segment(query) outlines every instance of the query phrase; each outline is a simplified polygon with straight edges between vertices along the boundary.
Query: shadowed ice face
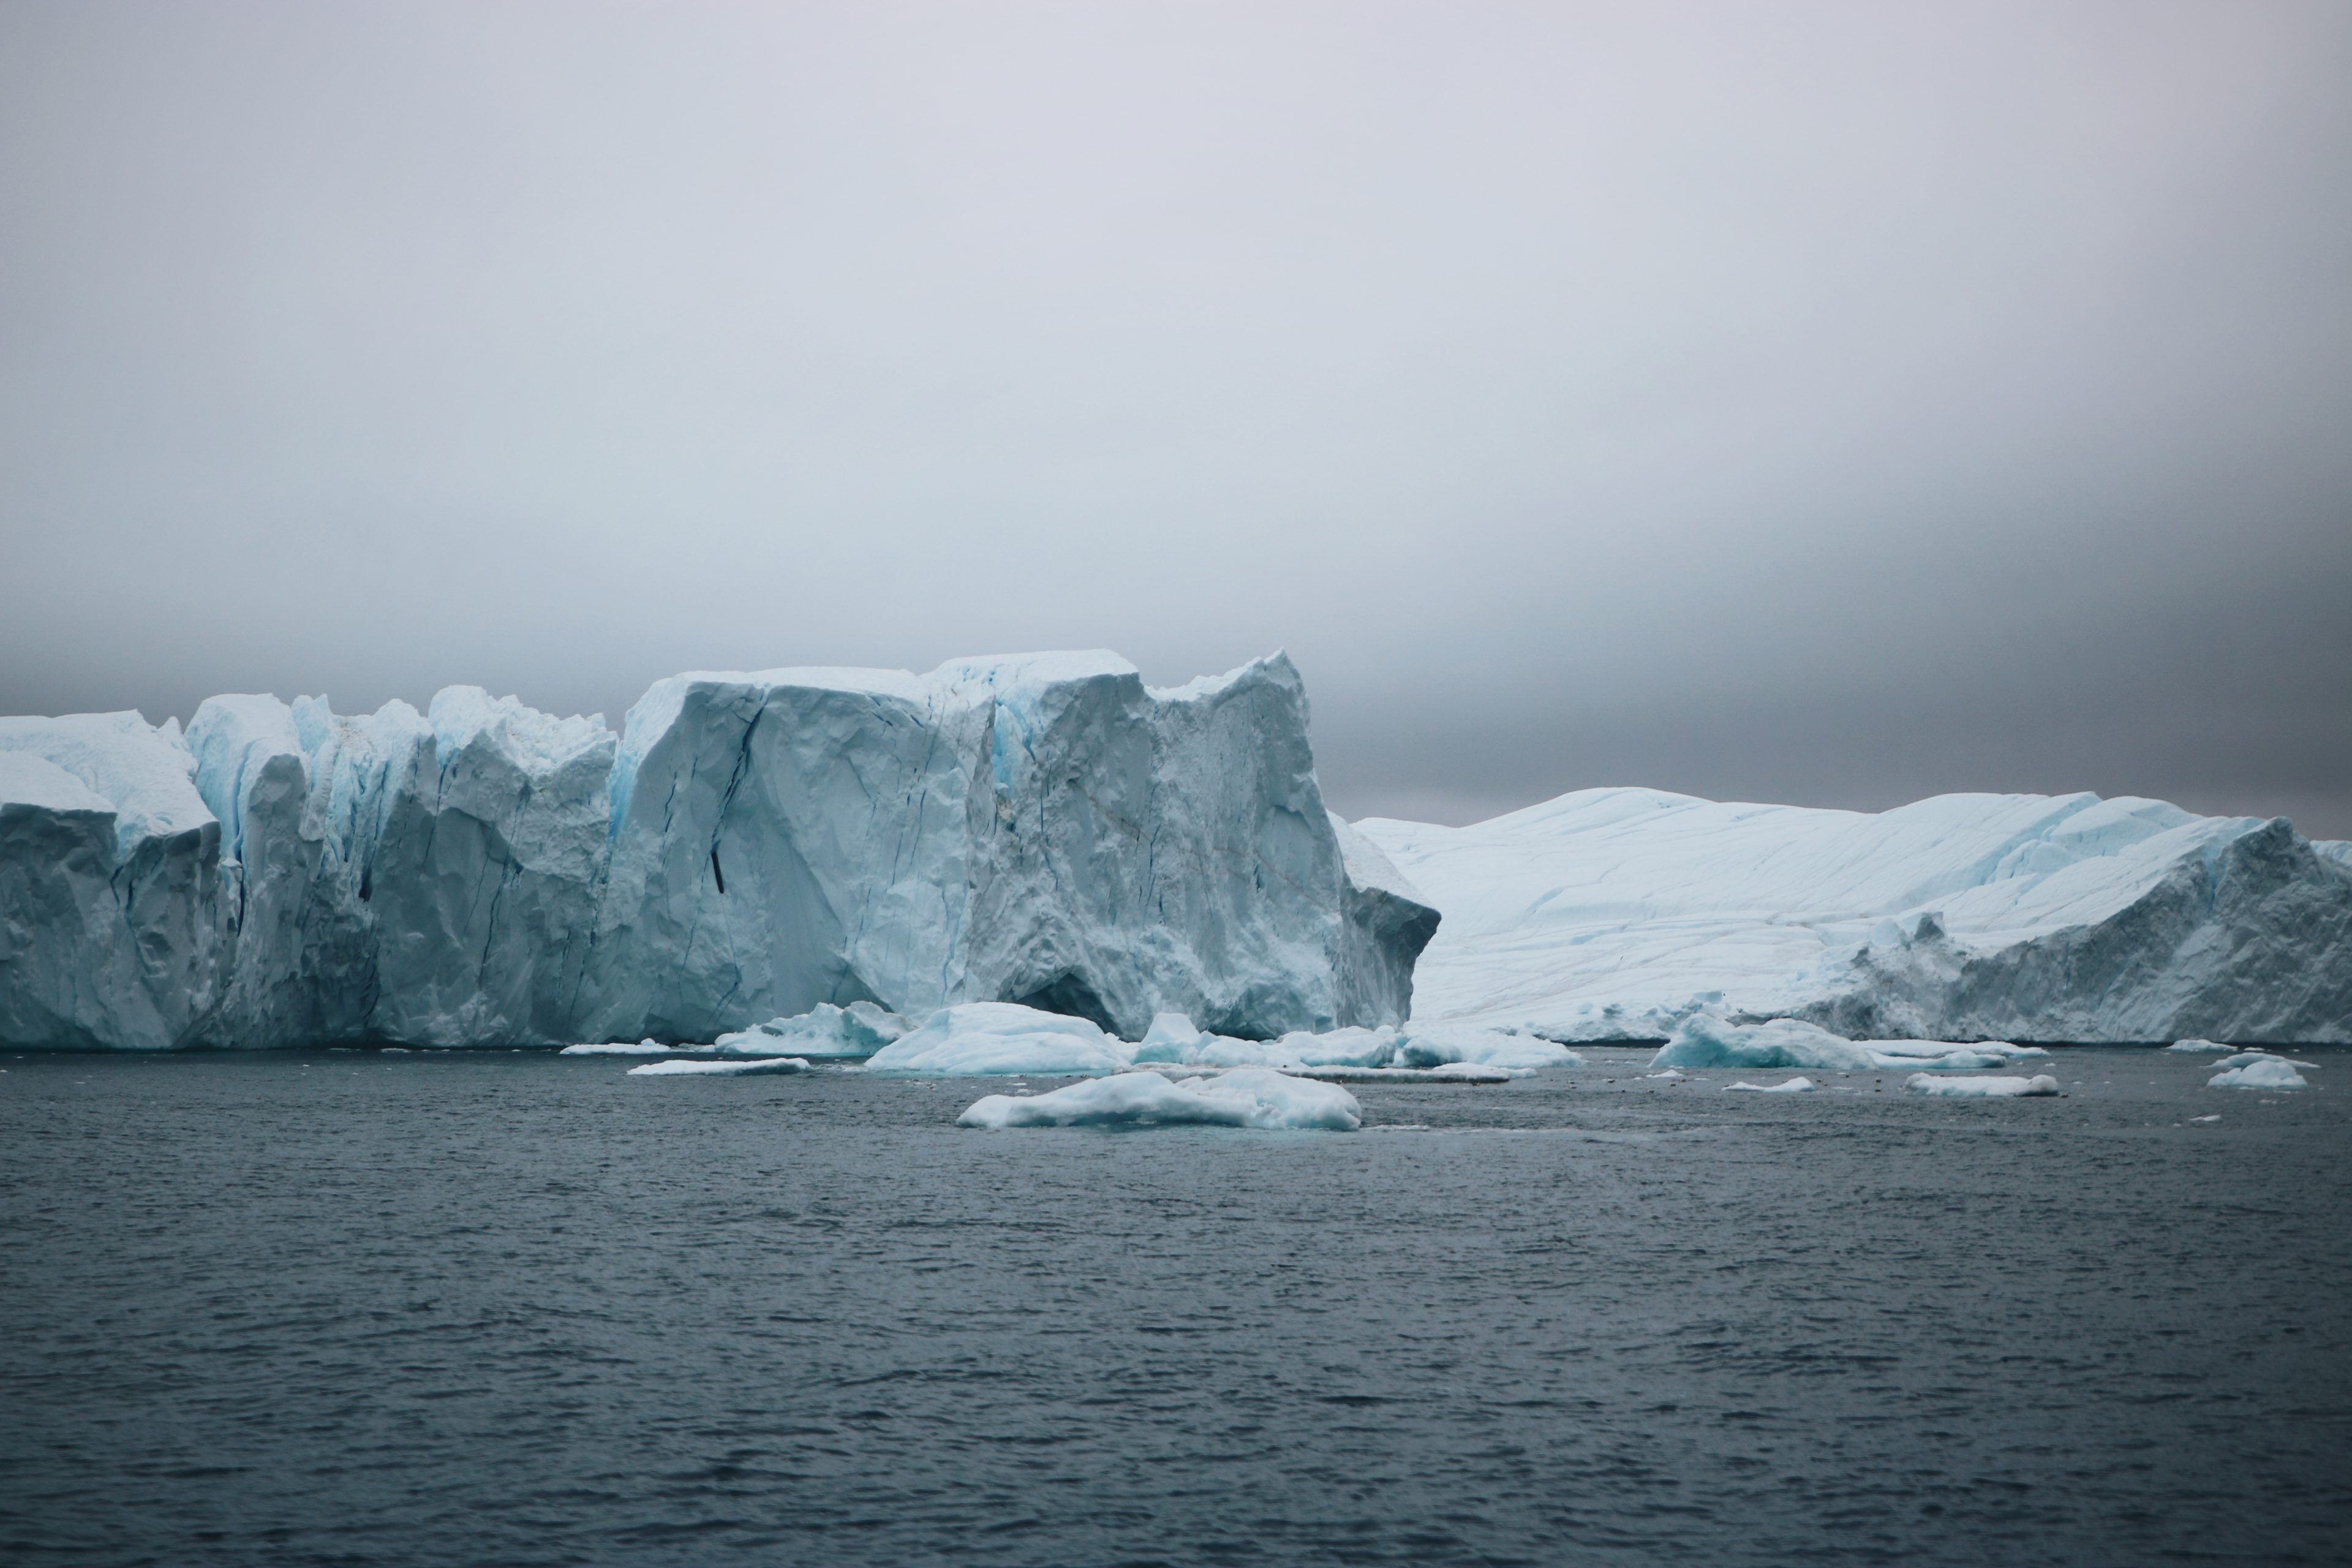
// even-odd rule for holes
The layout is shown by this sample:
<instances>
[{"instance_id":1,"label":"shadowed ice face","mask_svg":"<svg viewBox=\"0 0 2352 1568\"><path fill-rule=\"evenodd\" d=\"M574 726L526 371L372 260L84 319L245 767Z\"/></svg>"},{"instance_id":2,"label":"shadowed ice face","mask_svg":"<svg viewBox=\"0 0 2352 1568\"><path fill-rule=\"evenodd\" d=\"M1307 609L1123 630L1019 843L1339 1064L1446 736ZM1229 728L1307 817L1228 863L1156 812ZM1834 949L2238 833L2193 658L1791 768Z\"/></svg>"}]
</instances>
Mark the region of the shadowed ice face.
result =
<instances>
[{"instance_id":1,"label":"shadowed ice face","mask_svg":"<svg viewBox=\"0 0 2352 1568\"><path fill-rule=\"evenodd\" d=\"M1595 783L1868 806L1950 788L2139 792L2352 837L2352 16L2337 5L1423 6L186 7L128 14L28 3L0 19L0 711L139 707L158 719L218 689L328 690L345 710L473 680L557 710L618 710L670 670L826 662L927 667L957 653L1110 645L1171 681L1287 645L1315 692L1321 773L1339 809L1463 820Z\"/></svg>"}]
</instances>

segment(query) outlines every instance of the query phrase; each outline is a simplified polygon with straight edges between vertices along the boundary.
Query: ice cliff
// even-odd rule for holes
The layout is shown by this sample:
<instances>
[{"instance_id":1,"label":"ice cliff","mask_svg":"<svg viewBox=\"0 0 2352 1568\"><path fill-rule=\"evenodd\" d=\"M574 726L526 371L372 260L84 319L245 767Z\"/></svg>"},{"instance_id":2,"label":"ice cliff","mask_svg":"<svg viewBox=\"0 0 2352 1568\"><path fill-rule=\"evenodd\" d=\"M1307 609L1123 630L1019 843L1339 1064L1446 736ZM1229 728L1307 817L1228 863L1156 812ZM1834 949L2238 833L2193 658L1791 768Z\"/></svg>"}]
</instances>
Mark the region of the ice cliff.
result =
<instances>
[{"instance_id":1,"label":"ice cliff","mask_svg":"<svg viewBox=\"0 0 2352 1568\"><path fill-rule=\"evenodd\" d=\"M2343 844L2306 842L2283 819L2200 817L2152 799L1949 795L1880 814L1720 803L1643 789L1596 789L1460 829L1384 819L1357 824L1445 917L1415 973L1415 1018L1520 1027L1569 1042L1664 1037L1702 1012L1745 1023L1797 1017L1855 1038L2073 1042L2167 1041L2189 1036L2281 1043L2352 1042L2352 864Z\"/></svg>"},{"instance_id":2,"label":"ice cliff","mask_svg":"<svg viewBox=\"0 0 2352 1568\"><path fill-rule=\"evenodd\" d=\"M1298 674L1281 655L1175 689L1150 689L1124 659L1098 652L958 661L930 674L824 669L683 675L656 685L616 736L597 718L560 720L470 687L445 689L424 714L397 700L364 718L334 715L322 698L216 697L181 731L127 714L0 720L0 1045L159 1048L348 1039L449 1046L712 1037L772 1017L867 1002L919 1017L957 1002L1024 1002L1139 1038L1158 1011L1184 1011L1237 1037L1398 1022L1409 1010L1413 961L1437 922L1390 865L1322 807Z\"/></svg>"}]
</instances>

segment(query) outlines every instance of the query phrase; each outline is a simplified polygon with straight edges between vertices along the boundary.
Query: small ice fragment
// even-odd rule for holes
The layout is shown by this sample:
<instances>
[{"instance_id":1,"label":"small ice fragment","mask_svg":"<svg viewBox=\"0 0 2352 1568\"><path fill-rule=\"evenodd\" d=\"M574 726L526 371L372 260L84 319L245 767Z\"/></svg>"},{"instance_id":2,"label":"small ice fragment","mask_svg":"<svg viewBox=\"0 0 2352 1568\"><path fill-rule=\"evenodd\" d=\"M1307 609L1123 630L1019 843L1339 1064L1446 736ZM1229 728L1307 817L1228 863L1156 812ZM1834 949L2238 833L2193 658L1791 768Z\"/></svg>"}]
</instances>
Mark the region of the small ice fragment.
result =
<instances>
[{"instance_id":1,"label":"small ice fragment","mask_svg":"<svg viewBox=\"0 0 2352 1568\"><path fill-rule=\"evenodd\" d=\"M2219 1121L2221 1118L2220 1112L2209 1115L2195 1117L2189 1119L2192 1123L2210 1123Z\"/></svg>"},{"instance_id":2,"label":"small ice fragment","mask_svg":"<svg viewBox=\"0 0 2352 1568\"><path fill-rule=\"evenodd\" d=\"M2179 1040L2165 1048L2168 1052L2181 1053L2226 1053L2233 1048L2229 1046L2200 1038Z\"/></svg>"},{"instance_id":3,"label":"small ice fragment","mask_svg":"<svg viewBox=\"0 0 2352 1568\"><path fill-rule=\"evenodd\" d=\"M1661 1072L1646 1075L1653 1079L1674 1081L1682 1081L1687 1076L1675 1068L1670 1068Z\"/></svg>"},{"instance_id":4,"label":"small ice fragment","mask_svg":"<svg viewBox=\"0 0 2352 1568\"><path fill-rule=\"evenodd\" d=\"M568 1046L557 1054L564 1056L657 1056L670 1054L673 1049L648 1037L635 1043L585 1043Z\"/></svg>"},{"instance_id":5,"label":"small ice fragment","mask_svg":"<svg viewBox=\"0 0 2352 1568\"><path fill-rule=\"evenodd\" d=\"M1801 1076L1779 1084L1768 1086L1757 1085L1742 1081L1727 1086L1727 1091L1746 1091L1782 1093L1812 1091L1818 1087L1808 1078Z\"/></svg>"},{"instance_id":6,"label":"small ice fragment","mask_svg":"<svg viewBox=\"0 0 2352 1568\"><path fill-rule=\"evenodd\" d=\"M735 1076L799 1073L810 1070L810 1063L803 1058L790 1057L762 1059L676 1059L653 1062L629 1068L628 1076L666 1076L687 1075Z\"/></svg>"}]
</instances>

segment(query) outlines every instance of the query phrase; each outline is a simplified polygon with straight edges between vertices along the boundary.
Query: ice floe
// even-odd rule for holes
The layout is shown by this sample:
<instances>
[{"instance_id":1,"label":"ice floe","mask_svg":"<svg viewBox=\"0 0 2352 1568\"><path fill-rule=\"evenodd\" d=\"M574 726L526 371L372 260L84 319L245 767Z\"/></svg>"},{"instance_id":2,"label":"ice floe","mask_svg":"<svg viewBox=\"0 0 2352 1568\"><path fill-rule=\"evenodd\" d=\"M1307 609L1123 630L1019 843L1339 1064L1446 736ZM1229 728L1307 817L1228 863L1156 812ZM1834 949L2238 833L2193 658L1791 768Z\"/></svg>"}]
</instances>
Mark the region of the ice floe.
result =
<instances>
[{"instance_id":1,"label":"ice floe","mask_svg":"<svg viewBox=\"0 0 2352 1568\"><path fill-rule=\"evenodd\" d=\"M1199 1078L1171 1079L1159 1072L1137 1071L1097 1079L1033 1096L990 1095L975 1102L958 1118L960 1126L994 1130L1032 1127L1208 1125L1273 1130L1355 1131L1361 1126L1361 1107L1353 1096L1339 1086L1286 1076L1268 1068L1246 1068Z\"/></svg>"},{"instance_id":2,"label":"ice floe","mask_svg":"<svg viewBox=\"0 0 2352 1568\"><path fill-rule=\"evenodd\" d=\"M2052 1075L1948 1078L1921 1072L1906 1080L1906 1089L1915 1093L1939 1098L1998 1098L2053 1096L2060 1093L2059 1081Z\"/></svg>"},{"instance_id":3,"label":"ice floe","mask_svg":"<svg viewBox=\"0 0 2352 1568\"><path fill-rule=\"evenodd\" d=\"M760 1059L717 1058L706 1058L657 1060L629 1068L628 1076L751 1076L802 1073L811 1070L811 1064L803 1058L791 1057Z\"/></svg>"},{"instance_id":4,"label":"ice floe","mask_svg":"<svg viewBox=\"0 0 2352 1568\"><path fill-rule=\"evenodd\" d=\"M909 1021L872 1003L860 1001L843 1007L822 1002L807 1014L770 1020L749 1029L719 1035L711 1048L723 1053L756 1054L782 1049L804 1057L834 1058L866 1058L910 1032Z\"/></svg>"},{"instance_id":5,"label":"ice floe","mask_svg":"<svg viewBox=\"0 0 2352 1568\"><path fill-rule=\"evenodd\" d=\"M1124 1073L1131 1064L1127 1046L1084 1018L1047 1013L1014 1004L973 1003L940 1009L924 1024L876 1052L865 1065L868 1072L913 1076L1096 1075Z\"/></svg>"},{"instance_id":6,"label":"ice floe","mask_svg":"<svg viewBox=\"0 0 2352 1568\"><path fill-rule=\"evenodd\" d=\"M1774 1093L1814 1092L1819 1087L1810 1079L1801 1076L1778 1084L1759 1085L1740 1081L1726 1086L1726 1091L1743 1091Z\"/></svg>"}]
</instances>

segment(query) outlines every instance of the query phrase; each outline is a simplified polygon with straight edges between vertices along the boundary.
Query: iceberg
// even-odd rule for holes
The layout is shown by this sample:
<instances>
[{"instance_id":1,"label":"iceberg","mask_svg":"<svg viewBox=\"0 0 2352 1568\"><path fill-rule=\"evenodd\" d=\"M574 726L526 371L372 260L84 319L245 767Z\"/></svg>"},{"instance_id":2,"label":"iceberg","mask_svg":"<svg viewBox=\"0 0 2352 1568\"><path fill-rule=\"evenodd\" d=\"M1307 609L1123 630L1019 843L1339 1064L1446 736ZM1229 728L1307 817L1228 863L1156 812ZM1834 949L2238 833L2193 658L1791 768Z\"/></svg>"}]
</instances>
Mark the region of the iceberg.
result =
<instances>
[{"instance_id":1,"label":"iceberg","mask_svg":"<svg viewBox=\"0 0 2352 1568\"><path fill-rule=\"evenodd\" d=\"M2307 1087L2307 1082L2296 1069L2296 1065L2284 1058L2263 1056L2220 1072L2209 1080L2208 1088L2265 1089L2298 1089Z\"/></svg>"},{"instance_id":2,"label":"iceberg","mask_svg":"<svg viewBox=\"0 0 2352 1568\"><path fill-rule=\"evenodd\" d=\"M1131 1062L1126 1045L1082 1017L1057 1015L1014 1004L972 1003L940 1008L925 1024L875 1053L865 1064L867 1072L909 1076L1096 1075L1126 1072Z\"/></svg>"},{"instance_id":3,"label":"iceberg","mask_svg":"<svg viewBox=\"0 0 2352 1568\"><path fill-rule=\"evenodd\" d=\"M1923 1073L1909 1078L1906 1086L1911 1092L1941 1098L1990 1098L2055 1096L2060 1092L2058 1080L2049 1074L2031 1077L2001 1076L1973 1078L1944 1078Z\"/></svg>"},{"instance_id":4,"label":"iceberg","mask_svg":"<svg viewBox=\"0 0 2352 1568\"><path fill-rule=\"evenodd\" d=\"M1703 1010L1739 1024L1798 1018L1853 1038L2128 1043L2199 1037L2311 1043L2352 1041L2352 859L2301 837L2284 819L2200 817L2153 799L2009 795L1947 795L1880 814L1712 802L1652 790L1596 788L1461 829L1374 818L1355 825L1445 917L1416 970L1413 1020L1510 1026L1566 1042L1662 1040Z\"/></svg>"},{"instance_id":5,"label":"iceberg","mask_svg":"<svg viewBox=\"0 0 2352 1568\"><path fill-rule=\"evenodd\" d=\"M1213 1077L1172 1080L1158 1072L1139 1071L1093 1079L1034 1096L990 1095L975 1102L959 1117L958 1126L990 1130L1038 1127L1209 1125L1270 1130L1354 1131L1361 1127L1361 1106L1343 1088L1289 1077L1268 1068L1239 1068Z\"/></svg>"},{"instance_id":6,"label":"iceberg","mask_svg":"<svg viewBox=\"0 0 2352 1568\"><path fill-rule=\"evenodd\" d=\"M1653 1067L1766 1068L1806 1068L1849 1071L1907 1068L1943 1071L1968 1071L1997 1067L2017 1058L2048 1055L2042 1048L1991 1041L1960 1048L1942 1042L1912 1039L1852 1041L1802 1020L1784 1018L1756 1024L1733 1024L1708 1013L1699 1013L1686 1018L1652 1060Z\"/></svg>"},{"instance_id":7,"label":"iceberg","mask_svg":"<svg viewBox=\"0 0 2352 1568\"><path fill-rule=\"evenodd\" d=\"M785 1047L805 1058L866 1058L907 1034L911 1026L907 1020L867 1002L854 1002L846 1009L825 1003L799 1016L774 1019L746 1030L719 1035L711 1047L716 1051L751 1054Z\"/></svg>"},{"instance_id":8,"label":"iceberg","mask_svg":"<svg viewBox=\"0 0 2352 1568\"><path fill-rule=\"evenodd\" d=\"M627 1069L627 1076L751 1076L801 1073L811 1070L811 1063L796 1057L759 1059L669 1059L651 1062Z\"/></svg>"},{"instance_id":9,"label":"iceberg","mask_svg":"<svg viewBox=\"0 0 2352 1568\"><path fill-rule=\"evenodd\" d=\"M1382 855L1324 808L1308 744L1306 692L1286 657L1161 690L1113 654L1087 652L955 661L930 674L824 669L686 674L655 685L616 735L596 716L559 719L472 686L346 718L319 697L208 699L185 732L129 713L0 721L0 1047L150 1048L337 1041L519 1047L602 1040L711 1041L802 1019L779 1035L722 1047L854 1057L887 1045L888 1014L921 1018L956 1004L1019 1003L1131 1037L1160 1011L1184 1011L1233 1038L1395 1025L1410 1011L1413 963L1438 921Z\"/></svg>"},{"instance_id":10,"label":"iceberg","mask_svg":"<svg viewBox=\"0 0 2352 1568\"><path fill-rule=\"evenodd\" d=\"M2233 1050L2233 1047L2202 1039L2187 1039L2175 1042L2165 1048L2170 1053L2226 1053Z\"/></svg>"}]
</instances>

